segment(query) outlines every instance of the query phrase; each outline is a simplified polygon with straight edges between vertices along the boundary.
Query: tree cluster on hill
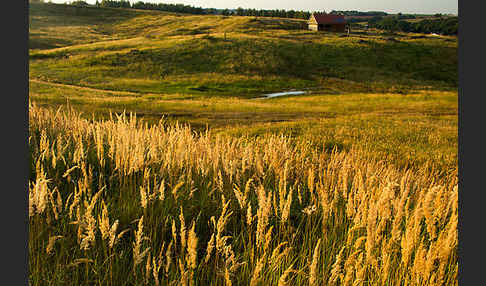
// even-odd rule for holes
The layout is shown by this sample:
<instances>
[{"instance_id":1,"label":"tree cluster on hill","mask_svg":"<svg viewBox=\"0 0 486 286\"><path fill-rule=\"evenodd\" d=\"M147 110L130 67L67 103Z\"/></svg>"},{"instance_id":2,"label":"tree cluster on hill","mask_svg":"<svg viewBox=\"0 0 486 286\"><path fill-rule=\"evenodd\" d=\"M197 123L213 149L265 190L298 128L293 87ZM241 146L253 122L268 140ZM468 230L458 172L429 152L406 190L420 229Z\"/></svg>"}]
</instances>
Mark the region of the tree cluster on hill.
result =
<instances>
[{"instance_id":1,"label":"tree cluster on hill","mask_svg":"<svg viewBox=\"0 0 486 286\"><path fill-rule=\"evenodd\" d=\"M103 0L100 2L97 0L95 6L100 7L127 8L150 10L155 10L180 13L185 13L203 15L215 15L238 16L250 16L273 17L308 19L312 12L304 11L287 10L279 9L272 10L258 9L245 9L240 7L236 9L223 9L207 8L195 7L190 5L178 4L154 3L139 1L132 4L126 0ZM73 1L70 5L83 6L90 5L83 1Z\"/></svg>"},{"instance_id":2,"label":"tree cluster on hill","mask_svg":"<svg viewBox=\"0 0 486 286\"><path fill-rule=\"evenodd\" d=\"M196 14L207 14L231 16L251 16L272 17L293 18L308 19L311 13L306 11L297 11L291 10L287 11L282 9L270 10L245 9L240 7L236 9L225 9L205 8L195 7L188 5L178 4L148 3L140 1L133 4L132 8L140 9L157 10L172 12L176 12Z\"/></svg>"},{"instance_id":3,"label":"tree cluster on hill","mask_svg":"<svg viewBox=\"0 0 486 286\"><path fill-rule=\"evenodd\" d=\"M225 9L222 11L222 15L250 16L273 17L290 18L307 19L310 17L311 13L307 11L301 11L278 9L273 10L257 9L245 9L240 7L235 10L231 10Z\"/></svg>"},{"instance_id":4,"label":"tree cluster on hill","mask_svg":"<svg viewBox=\"0 0 486 286\"><path fill-rule=\"evenodd\" d=\"M436 19L427 19L414 23L406 21L400 20L396 17L374 17L368 20L368 26L372 28L376 28L391 31L413 32L416 33L434 33L446 35L458 35L458 17L451 17Z\"/></svg>"},{"instance_id":5,"label":"tree cluster on hill","mask_svg":"<svg viewBox=\"0 0 486 286\"><path fill-rule=\"evenodd\" d=\"M136 9L153 10L157 10L170 12L174 12L194 14L207 14L205 10L209 10L210 9L205 9L198 7L194 7L189 5L179 4L154 3L151 3L139 1L133 4L132 3L132 8Z\"/></svg>"},{"instance_id":6,"label":"tree cluster on hill","mask_svg":"<svg viewBox=\"0 0 486 286\"><path fill-rule=\"evenodd\" d=\"M127 0L121 0L117 1L109 0L102 0L100 4L97 0L97 6L104 7L124 8L131 8L131 5L129 1Z\"/></svg>"},{"instance_id":7,"label":"tree cluster on hill","mask_svg":"<svg viewBox=\"0 0 486 286\"><path fill-rule=\"evenodd\" d=\"M79 1L75 1L71 2L71 5L78 6L90 6L90 4L88 4L88 3L84 1L78 0Z\"/></svg>"},{"instance_id":8,"label":"tree cluster on hill","mask_svg":"<svg viewBox=\"0 0 486 286\"><path fill-rule=\"evenodd\" d=\"M348 11L340 11L332 10L329 14L337 15L350 16L384 16L389 15L385 12L381 11L370 11L364 12L352 10Z\"/></svg>"}]
</instances>

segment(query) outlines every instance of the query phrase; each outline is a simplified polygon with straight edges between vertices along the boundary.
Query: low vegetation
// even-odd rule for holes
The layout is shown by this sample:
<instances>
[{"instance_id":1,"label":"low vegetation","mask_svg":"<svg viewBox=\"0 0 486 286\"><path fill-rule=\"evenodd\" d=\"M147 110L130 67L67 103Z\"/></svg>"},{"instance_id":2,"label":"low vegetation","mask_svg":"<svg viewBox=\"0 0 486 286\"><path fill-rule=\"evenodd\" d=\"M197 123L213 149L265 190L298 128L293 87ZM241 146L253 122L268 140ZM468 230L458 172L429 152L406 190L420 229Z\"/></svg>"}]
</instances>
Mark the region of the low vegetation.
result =
<instances>
[{"instance_id":1,"label":"low vegetation","mask_svg":"<svg viewBox=\"0 0 486 286\"><path fill-rule=\"evenodd\" d=\"M397 17L379 18L379 17L367 22L370 27L392 31L410 32L417 33L422 33L429 34L433 33L445 35L458 35L458 29L459 21L458 17L439 17L436 19L426 19L419 21L412 22L405 20L401 20Z\"/></svg>"},{"instance_id":2,"label":"low vegetation","mask_svg":"<svg viewBox=\"0 0 486 286\"><path fill-rule=\"evenodd\" d=\"M271 18L212 16L185 16L155 11L125 10L117 15L117 8L75 7L55 5L45 19L46 12L32 6L30 42L35 44L30 49L30 78L46 81L103 89L146 93L218 95L252 97L262 93L292 89L308 88L324 91L335 88L340 92L385 92L400 89L404 91L428 89L457 90L457 40L426 38L416 38L406 35L389 36L377 33L365 35L358 31L349 37L331 33L306 31L304 20ZM56 49L34 49L40 46L60 46ZM76 13L80 14L72 20L65 17ZM345 79L350 84L332 84ZM95 15L104 16L93 21ZM80 33L79 29L84 29L89 31Z\"/></svg>"},{"instance_id":3,"label":"low vegetation","mask_svg":"<svg viewBox=\"0 0 486 286\"><path fill-rule=\"evenodd\" d=\"M29 41L29 282L33 285L365 285L457 285L458 264L457 253L457 41L455 37L356 29L348 35L306 31L304 19L191 15L148 10L31 3L29 13L30 26ZM264 99L264 93L301 89L307 94Z\"/></svg>"},{"instance_id":4,"label":"low vegetation","mask_svg":"<svg viewBox=\"0 0 486 286\"><path fill-rule=\"evenodd\" d=\"M186 285L315 285L330 284L351 285L399 285L403 283L433 285L457 285L457 180L455 172L439 175L440 171L423 166L416 171L399 169L384 161L365 159L358 148L339 152L336 146L327 153L311 146L304 140L272 135L259 138L235 137L205 133L194 134L189 127L161 123L149 127L140 123L132 116L118 115L107 121L93 121L82 118L74 112L52 111L32 105L29 110L31 169L29 192L29 277L32 284L58 284L68 280L72 284L130 285L135 284L169 285L174 283Z\"/></svg>"}]
</instances>

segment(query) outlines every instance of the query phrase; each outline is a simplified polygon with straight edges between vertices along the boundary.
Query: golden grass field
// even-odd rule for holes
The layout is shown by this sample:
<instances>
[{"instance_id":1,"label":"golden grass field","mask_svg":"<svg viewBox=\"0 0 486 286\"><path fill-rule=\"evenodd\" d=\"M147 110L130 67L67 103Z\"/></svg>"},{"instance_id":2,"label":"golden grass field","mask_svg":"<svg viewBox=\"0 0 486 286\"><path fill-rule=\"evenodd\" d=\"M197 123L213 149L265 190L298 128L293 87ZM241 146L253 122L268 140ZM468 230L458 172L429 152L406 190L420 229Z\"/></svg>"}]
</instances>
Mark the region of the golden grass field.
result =
<instances>
[{"instance_id":1,"label":"golden grass field","mask_svg":"<svg viewBox=\"0 0 486 286\"><path fill-rule=\"evenodd\" d=\"M82 8L50 4L30 5L29 62L29 283L37 285L457 285L458 266L457 249L458 198L457 157L457 38L415 38L407 34L386 35L378 31L357 31L349 37L327 33L311 33L302 28L302 20L269 18L202 16L122 9ZM266 93L293 89L309 91L304 95L254 99Z\"/></svg>"},{"instance_id":2,"label":"golden grass field","mask_svg":"<svg viewBox=\"0 0 486 286\"><path fill-rule=\"evenodd\" d=\"M29 122L32 163L31 175L34 180L29 188L30 268L32 284L71 282L77 284L234 285L317 285L328 284L351 285L457 285L457 173L439 176L437 171L424 167L415 171L399 169L385 161L364 159L360 151L353 149L346 152L320 152L303 140L294 143L288 137L272 135L254 139L205 133L194 134L189 127L159 124L149 127L137 121L135 117L122 115L106 121L92 121L82 118L74 112L55 112L32 105L29 110Z\"/></svg>"}]
</instances>

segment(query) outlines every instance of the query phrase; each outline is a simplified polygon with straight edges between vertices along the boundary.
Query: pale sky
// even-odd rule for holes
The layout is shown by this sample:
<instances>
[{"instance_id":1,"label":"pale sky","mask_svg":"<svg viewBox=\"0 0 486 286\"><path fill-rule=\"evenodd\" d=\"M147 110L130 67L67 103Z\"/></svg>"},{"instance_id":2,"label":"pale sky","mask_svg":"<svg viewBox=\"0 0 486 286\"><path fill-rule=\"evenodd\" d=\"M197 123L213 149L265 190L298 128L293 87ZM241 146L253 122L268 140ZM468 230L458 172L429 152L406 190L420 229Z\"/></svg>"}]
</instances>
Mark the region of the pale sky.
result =
<instances>
[{"instance_id":1,"label":"pale sky","mask_svg":"<svg viewBox=\"0 0 486 286\"><path fill-rule=\"evenodd\" d=\"M458 0L365 0L340 0L328 1L306 0L269 0L265 1L251 0L179 0L171 1L166 0L162 1L158 0L140 0L144 2L182 4L205 8L235 9L239 7L245 8L266 9L276 9L314 11L320 11L324 10L328 12L335 10L379 11L384 11L390 13L396 13L433 14L437 13L450 14L458 14ZM51 0L55 3L62 3L69 2L68 0ZM86 2L94 4L97 0L85 0ZM129 0L133 3L138 1Z\"/></svg>"}]
</instances>

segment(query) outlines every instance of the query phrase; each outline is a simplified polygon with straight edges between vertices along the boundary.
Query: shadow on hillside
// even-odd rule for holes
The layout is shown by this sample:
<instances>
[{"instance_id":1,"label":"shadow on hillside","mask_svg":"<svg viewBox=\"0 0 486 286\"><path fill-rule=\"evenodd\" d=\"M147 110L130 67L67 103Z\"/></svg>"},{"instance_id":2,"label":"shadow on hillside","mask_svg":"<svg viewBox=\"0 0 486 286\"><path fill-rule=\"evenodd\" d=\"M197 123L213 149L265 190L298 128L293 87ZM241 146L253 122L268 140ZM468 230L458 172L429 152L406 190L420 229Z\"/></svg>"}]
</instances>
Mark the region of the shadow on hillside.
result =
<instances>
[{"instance_id":1,"label":"shadow on hillside","mask_svg":"<svg viewBox=\"0 0 486 286\"><path fill-rule=\"evenodd\" d=\"M140 15L141 13L137 11L125 9L115 8L87 7L83 7L64 4L42 3L29 3L29 17L35 22L30 25L55 26L67 26L83 24L91 25L96 24L105 24L114 23L118 21L130 19ZM50 17L47 20L46 17Z\"/></svg>"},{"instance_id":2,"label":"shadow on hillside","mask_svg":"<svg viewBox=\"0 0 486 286\"><path fill-rule=\"evenodd\" d=\"M225 39L211 36L192 39L168 48L138 51L134 50L128 53L120 53L105 55L87 59L85 63L89 65L111 66L121 72L138 73L142 75L166 76L171 75L207 73L211 72L249 75L272 76L285 76L306 79L332 77L362 82L372 82L378 80L389 82L405 82L410 81L431 82L452 87L457 87L457 63L456 48L399 41L386 43L373 41L357 42L350 42L340 45L321 43L303 43L287 41L275 41L263 39Z\"/></svg>"}]
</instances>

